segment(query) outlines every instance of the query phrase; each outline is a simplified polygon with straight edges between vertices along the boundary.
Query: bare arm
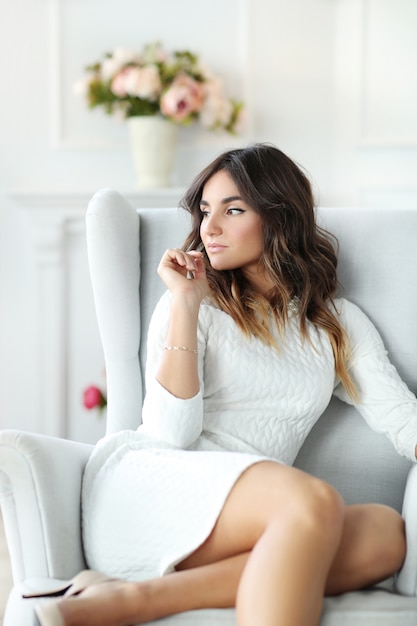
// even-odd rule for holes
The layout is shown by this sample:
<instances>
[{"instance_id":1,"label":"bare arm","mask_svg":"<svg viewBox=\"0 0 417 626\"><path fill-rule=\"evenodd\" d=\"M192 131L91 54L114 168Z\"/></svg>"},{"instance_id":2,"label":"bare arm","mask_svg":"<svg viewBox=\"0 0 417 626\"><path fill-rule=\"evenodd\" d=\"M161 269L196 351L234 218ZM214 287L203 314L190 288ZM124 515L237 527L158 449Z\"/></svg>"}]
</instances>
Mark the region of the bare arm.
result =
<instances>
[{"instance_id":1,"label":"bare arm","mask_svg":"<svg viewBox=\"0 0 417 626\"><path fill-rule=\"evenodd\" d=\"M193 251L186 253L177 249L168 249L162 258L158 269L158 273L172 294L172 305L166 345L178 349L164 350L157 374L157 379L162 386L178 398L186 399L195 396L199 390L198 366L197 347L197 331L198 313L202 299L208 294L208 286L201 252ZM187 278L187 272L193 272L194 279Z\"/></svg>"}]
</instances>

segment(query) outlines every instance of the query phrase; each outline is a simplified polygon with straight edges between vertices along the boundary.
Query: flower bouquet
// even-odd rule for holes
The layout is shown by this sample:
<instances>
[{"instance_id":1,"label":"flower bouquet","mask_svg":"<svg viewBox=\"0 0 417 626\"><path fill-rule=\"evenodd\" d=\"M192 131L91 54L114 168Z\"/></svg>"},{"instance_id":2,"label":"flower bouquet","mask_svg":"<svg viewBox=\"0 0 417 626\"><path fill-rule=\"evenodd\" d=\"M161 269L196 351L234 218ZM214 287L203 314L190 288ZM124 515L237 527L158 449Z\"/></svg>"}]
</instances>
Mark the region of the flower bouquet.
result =
<instances>
[{"instance_id":1,"label":"flower bouquet","mask_svg":"<svg viewBox=\"0 0 417 626\"><path fill-rule=\"evenodd\" d=\"M222 130L235 135L242 125L243 104L224 95L221 81L217 78L201 63L196 55L186 50L167 53L159 43L147 44L141 52L119 48L105 55L103 59L87 67L85 76L76 86L76 91L83 94L90 108L102 107L106 113L127 120L132 154L138 177L137 188L142 189L170 187L175 154L178 127L197 123L211 131Z\"/></svg>"},{"instance_id":2,"label":"flower bouquet","mask_svg":"<svg viewBox=\"0 0 417 626\"><path fill-rule=\"evenodd\" d=\"M189 51L180 51L166 52L159 43L147 44L141 52L119 48L105 55L103 59L87 67L85 77L76 85L76 90L84 95L90 108L103 107L106 113L125 118L144 116L160 116L178 125L188 125L197 121L205 128L212 130L222 129L232 134L237 132L243 107L242 103L225 97L221 81L212 74L199 60L198 56Z\"/></svg>"}]
</instances>

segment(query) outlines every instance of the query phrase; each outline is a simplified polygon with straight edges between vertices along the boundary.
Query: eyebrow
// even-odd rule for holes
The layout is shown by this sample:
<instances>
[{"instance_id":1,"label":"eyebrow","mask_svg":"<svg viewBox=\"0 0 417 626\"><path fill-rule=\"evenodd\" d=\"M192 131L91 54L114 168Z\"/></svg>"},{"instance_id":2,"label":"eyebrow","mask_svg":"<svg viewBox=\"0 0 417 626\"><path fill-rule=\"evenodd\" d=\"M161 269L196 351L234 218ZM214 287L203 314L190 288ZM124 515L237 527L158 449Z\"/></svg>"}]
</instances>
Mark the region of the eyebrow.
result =
<instances>
[{"instance_id":1,"label":"eyebrow","mask_svg":"<svg viewBox=\"0 0 417 626\"><path fill-rule=\"evenodd\" d=\"M221 200L221 204L225 205L235 201L241 201L243 200L242 197L238 196L230 196ZM209 203L206 201L202 199L200 202L200 205L207 206L209 206Z\"/></svg>"}]
</instances>

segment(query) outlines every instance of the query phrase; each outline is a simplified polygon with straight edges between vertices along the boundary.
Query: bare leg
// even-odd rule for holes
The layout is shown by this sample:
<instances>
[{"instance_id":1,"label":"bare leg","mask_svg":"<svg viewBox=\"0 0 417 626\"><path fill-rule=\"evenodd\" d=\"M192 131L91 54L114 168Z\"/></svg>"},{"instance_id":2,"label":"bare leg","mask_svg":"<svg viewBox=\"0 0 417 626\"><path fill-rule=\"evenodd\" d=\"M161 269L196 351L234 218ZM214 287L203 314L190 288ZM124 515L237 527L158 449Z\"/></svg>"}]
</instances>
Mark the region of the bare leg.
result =
<instances>
[{"instance_id":1,"label":"bare leg","mask_svg":"<svg viewBox=\"0 0 417 626\"><path fill-rule=\"evenodd\" d=\"M201 558L210 561L221 559L243 549L251 550L238 587L236 603L238 625L243 626L257 624L267 626L283 625L304 626L316 624L320 616L327 575L339 545L343 528L344 506L338 494L328 485L292 468L280 467L278 473L274 464L263 463L246 472L237 483L230 496L214 530L204 545L184 564L192 563Z\"/></svg>"},{"instance_id":2,"label":"bare leg","mask_svg":"<svg viewBox=\"0 0 417 626\"><path fill-rule=\"evenodd\" d=\"M248 469L235 484L220 514L215 528L205 543L182 565L186 568L218 562L249 552L239 584L236 599L238 621L242 626L247 623L267 626L278 623L294 626L315 625L319 617L328 572L338 548L343 528L344 507L339 495L327 484L293 468L270 462L261 462ZM143 585L118 583L100 593L104 602L93 601L93 588L76 599L62 600L58 605L67 625L84 624L111 626L131 624L198 606L192 593L184 605L184 594L159 594L155 603L150 600L158 584L153 582ZM163 579L162 587L167 584L174 574ZM116 603L115 594L122 598ZM190 576L193 572L180 572ZM300 593L304 603L299 602Z\"/></svg>"},{"instance_id":3,"label":"bare leg","mask_svg":"<svg viewBox=\"0 0 417 626\"><path fill-rule=\"evenodd\" d=\"M388 506L377 504L346 506L342 537L326 581L325 595L335 595L368 587L382 581L396 573L402 567L406 550L404 522L399 513ZM227 594L228 606L234 606L234 597L237 591L237 586L249 553L245 553L239 558L235 557L228 560L229 565L223 569L225 561L214 563L220 577L224 571L226 576L222 581L221 589ZM210 566L205 565L192 571L209 576ZM189 559L178 566L183 569ZM218 606L215 601L208 606ZM196 556L192 555L189 560L194 560ZM214 569L211 574L216 577ZM212 591L216 595L216 587Z\"/></svg>"},{"instance_id":4,"label":"bare leg","mask_svg":"<svg viewBox=\"0 0 417 626\"><path fill-rule=\"evenodd\" d=\"M239 529L242 519L234 521L235 515L251 518L247 509L256 510L258 503L257 498L264 499L260 492L259 480L250 469L237 484L242 494L232 492L214 531L205 544L180 565L183 571L144 583L110 583L89 589L78 598L61 601L59 606L68 626L79 624L122 626L131 623L141 623L182 611L201 608L234 606L240 581L242 576L240 592L244 602L240 608L241 620L249 619L252 610L256 610L258 616L256 623L270 623L259 619L260 595L253 596L251 576L255 576L256 568L264 569L263 559L269 562L270 554L280 554L280 546L288 540L285 524L276 524L269 534L260 532L261 520L251 519L252 528ZM389 576L401 566L404 555L404 538L402 521L399 515L390 509L376 505L347 507L341 539L336 541L337 547L331 560L330 550L311 602L310 609L293 621L287 618L279 624L313 624L318 621L324 584L326 593L338 593L368 585ZM317 564L323 558L321 549L318 558L310 551L309 540L304 548L297 539L300 534L291 526L289 535L295 538L294 546L288 546L289 555L297 555L298 571L306 569L306 551L312 563L313 575L310 562L304 583L295 570L292 575L297 581L289 584L290 590L298 590L297 599L305 583L310 587L317 574ZM247 567L254 532L265 541L254 542L259 544L252 570ZM294 507L294 490L291 494L281 485L287 505L279 504L280 517L286 519L285 511L289 504ZM307 515L300 523L301 534L308 536L311 530ZM245 511L228 512L243 498ZM313 484L308 480L301 490L321 485L313 479ZM246 597L252 596L255 607L246 607ZM252 481L256 488L256 494L251 495L249 485ZM288 580L288 566L280 568ZM250 586L250 591L243 596L244 585ZM273 607L274 623L279 619ZM301 604L290 599L289 605ZM269 550L276 541L274 553ZM273 500L270 492L267 501ZM272 595L276 595L276 585ZM260 583L255 581L257 589Z\"/></svg>"},{"instance_id":5,"label":"bare leg","mask_svg":"<svg viewBox=\"0 0 417 626\"><path fill-rule=\"evenodd\" d=\"M399 513L387 506L376 504L356 505L346 507L344 527L341 541L333 563L330 569L326 585L326 595L334 595L367 587L382 581L397 572L401 567L405 558L406 548L404 522Z\"/></svg>"}]
</instances>

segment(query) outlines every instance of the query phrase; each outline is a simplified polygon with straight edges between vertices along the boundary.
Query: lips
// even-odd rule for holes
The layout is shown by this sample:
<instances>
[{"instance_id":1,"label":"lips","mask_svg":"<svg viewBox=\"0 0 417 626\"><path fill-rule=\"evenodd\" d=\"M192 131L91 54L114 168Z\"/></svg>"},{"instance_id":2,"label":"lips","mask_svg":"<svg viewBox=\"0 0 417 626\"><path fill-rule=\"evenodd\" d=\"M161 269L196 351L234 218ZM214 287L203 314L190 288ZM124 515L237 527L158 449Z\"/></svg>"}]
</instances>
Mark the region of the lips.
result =
<instances>
[{"instance_id":1,"label":"lips","mask_svg":"<svg viewBox=\"0 0 417 626\"><path fill-rule=\"evenodd\" d=\"M223 250L226 249L227 246L222 245L217 243L210 243L205 246L207 251L212 252L210 253L219 252Z\"/></svg>"}]
</instances>

